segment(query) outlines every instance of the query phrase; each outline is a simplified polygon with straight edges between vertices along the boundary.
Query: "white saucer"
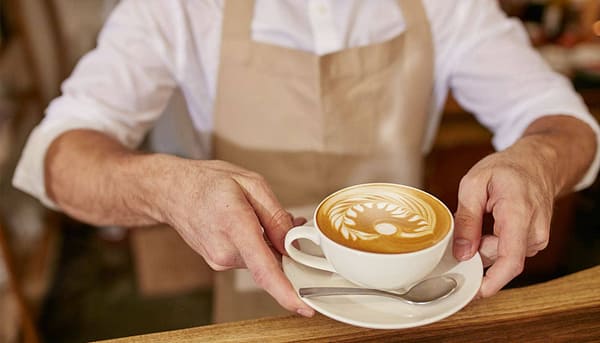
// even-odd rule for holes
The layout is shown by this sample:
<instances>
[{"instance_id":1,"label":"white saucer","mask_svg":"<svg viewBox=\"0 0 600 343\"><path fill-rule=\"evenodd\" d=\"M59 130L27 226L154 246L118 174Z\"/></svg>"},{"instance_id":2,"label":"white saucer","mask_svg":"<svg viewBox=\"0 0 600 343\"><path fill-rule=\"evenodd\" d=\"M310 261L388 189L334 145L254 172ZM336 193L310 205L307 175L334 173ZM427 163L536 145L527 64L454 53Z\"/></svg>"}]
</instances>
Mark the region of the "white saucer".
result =
<instances>
[{"instance_id":1,"label":"white saucer","mask_svg":"<svg viewBox=\"0 0 600 343\"><path fill-rule=\"evenodd\" d=\"M408 304L402 301L378 296L358 295L329 296L306 299L301 299L311 307L322 314L339 321L356 326L378 329L395 329L406 328L424 325L438 321L452 315L467 305L478 292L482 280L483 268L479 253L468 261L457 262L452 255L452 250L450 246L441 262L429 276L444 274L453 275L458 280L458 287L455 292L446 298L429 304L421 305ZM333 287L348 286L356 286L334 273L327 272L304 266L285 256L283 256L283 270L296 290L302 287L327 286Z\"/></svg>"}]
</instances>

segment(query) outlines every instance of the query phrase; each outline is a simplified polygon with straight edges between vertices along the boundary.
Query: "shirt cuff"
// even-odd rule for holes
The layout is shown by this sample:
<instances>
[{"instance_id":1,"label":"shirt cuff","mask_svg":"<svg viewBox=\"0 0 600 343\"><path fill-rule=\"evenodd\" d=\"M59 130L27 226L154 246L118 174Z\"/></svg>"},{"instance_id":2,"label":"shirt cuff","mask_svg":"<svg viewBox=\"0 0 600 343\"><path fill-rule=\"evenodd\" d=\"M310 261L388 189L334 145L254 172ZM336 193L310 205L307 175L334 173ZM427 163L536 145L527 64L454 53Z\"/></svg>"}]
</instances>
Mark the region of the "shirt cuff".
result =
<instances>
[{"instance_id":1,"label":"shirt cuff","mask_svg":"<svg viewBox=\"0 0 600 343\"><path fill-rule=\"evenodd\" d=\"M12 181L14 187L38 199L47 207L60 212L60 207L52 200L48 196L45 185L45 159L47 151L52 142L62 134L68 131L79 129L90 129L105 132L105 128L99 123L95 123L71 117L67 120L44 120L32 131L28 139L14 173Z\"/></svg>"},{"instance_id":2,"label":"shirt cuff","mask_svg":"<svg viewBox=\"0 0 600 343\"><path fill-rule=\"evenodd\" d=\"M600 168L600 127L597 122L591 117L586 117L582 118L578 117L577 118L585 122L594 132L596 136L596 151L595 156L587 171L579 182L574 186L574 191L579 191L584 189L592 185L596 179L598 172Z\"/></svg>"}]
</instances>

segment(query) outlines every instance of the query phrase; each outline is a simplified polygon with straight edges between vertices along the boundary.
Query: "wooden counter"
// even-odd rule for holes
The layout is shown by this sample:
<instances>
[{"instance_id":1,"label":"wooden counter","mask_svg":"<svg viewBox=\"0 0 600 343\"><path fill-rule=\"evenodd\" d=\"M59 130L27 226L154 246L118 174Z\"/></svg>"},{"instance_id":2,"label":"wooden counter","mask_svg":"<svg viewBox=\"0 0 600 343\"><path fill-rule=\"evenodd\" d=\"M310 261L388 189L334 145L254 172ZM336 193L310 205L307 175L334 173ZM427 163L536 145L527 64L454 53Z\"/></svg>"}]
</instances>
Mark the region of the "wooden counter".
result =
<instances>
[{"instance_id":1,"label":"wooden counter","mask_svg":"<svg viewBox=\"0 0 600 343\"><path fill-rule=\"evenodd\" d=\"M600 265L559 279L528 287L502 291L494 297L475 301L454 315L442 321L421 327L401 330L374 330L350 326L319 315L309 319L296 316L277 317L215 325L126 338L110 341L123 343L142 342L204 342L293 341L297 342L322 341L365 342L369 341L436 342L547 342L561 342L600 341Z\"/></svg>"}]
</instances>

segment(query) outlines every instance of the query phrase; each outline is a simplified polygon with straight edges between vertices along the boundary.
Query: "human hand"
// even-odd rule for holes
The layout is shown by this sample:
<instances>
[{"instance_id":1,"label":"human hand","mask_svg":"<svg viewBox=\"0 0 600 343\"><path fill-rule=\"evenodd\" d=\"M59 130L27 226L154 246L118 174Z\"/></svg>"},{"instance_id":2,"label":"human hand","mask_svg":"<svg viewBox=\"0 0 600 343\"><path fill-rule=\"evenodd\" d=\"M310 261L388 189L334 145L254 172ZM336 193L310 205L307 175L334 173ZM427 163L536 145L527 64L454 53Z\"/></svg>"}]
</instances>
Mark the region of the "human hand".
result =
<instances>
[{"instance_id":1,"label":"human hand","mask_svg":"<svg viewBox=\"0 0 600 343\"><path fill-rule=\"evenodd\" d=\"M264 289L286 309L307 316L312 316L315 312L298 298L288 279L284 276L274 252L284 253L284 239L287 232L293 225L302 225L303 219L295 219L283 209L265 181L260 175L222 161L194 161L175 158L169 158L169 166L166 173L161 176L161 191L158 207L162 221L175 228L188 245L201 255L214 270L220 271L235 268L247 267L258 285ZM275 250L271 250L271 243Z\"/></svg>"},{"instance_id":2,"label":"human hand","mask_svg":"<svg viewBox=\"0 0 600 343\"><path fill-rule=\"evenodd\" d=\"M469 259L479 250L486 267L492 265L485 273L479 293L480 297L488 297L496 293L523 270L525 258L533 256L548 245L553 203L559 189L552 175L556 168L551 162L552 151L534 138L522 140L507 150L490 155L478 162L463 178L460 183L458 197L458 206L455 218L454 256L459 260ZM481 236L483 215L490 212L494 219L493 235Z\"/></svg>"}]
</instances>

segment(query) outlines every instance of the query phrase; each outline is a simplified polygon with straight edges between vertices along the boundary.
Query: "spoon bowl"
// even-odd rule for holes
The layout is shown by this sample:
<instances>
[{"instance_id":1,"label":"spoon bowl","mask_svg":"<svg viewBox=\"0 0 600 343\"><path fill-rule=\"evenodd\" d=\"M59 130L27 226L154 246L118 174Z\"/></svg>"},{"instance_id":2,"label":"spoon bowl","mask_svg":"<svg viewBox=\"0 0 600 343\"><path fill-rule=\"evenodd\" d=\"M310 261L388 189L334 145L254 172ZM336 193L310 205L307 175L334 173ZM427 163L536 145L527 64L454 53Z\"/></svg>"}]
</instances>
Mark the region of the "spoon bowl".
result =
<instances>
[{"instance_id":1,"label":"spoon bowl","mask_svg":"<svg viewBox=\"0 0 600 343\"><path fill-rule=\"evenodd\" d=\"M372 295L383 296L401 300L413 304L427 304L447 297L457 289L458 283L455 278L448 275L441 275L422 280L414 285L404 292L398 292L367 288L349 287L307 287L298 289L300 297L307 298L323 296L344 295Z\"/></svg>"}]
</instances>

